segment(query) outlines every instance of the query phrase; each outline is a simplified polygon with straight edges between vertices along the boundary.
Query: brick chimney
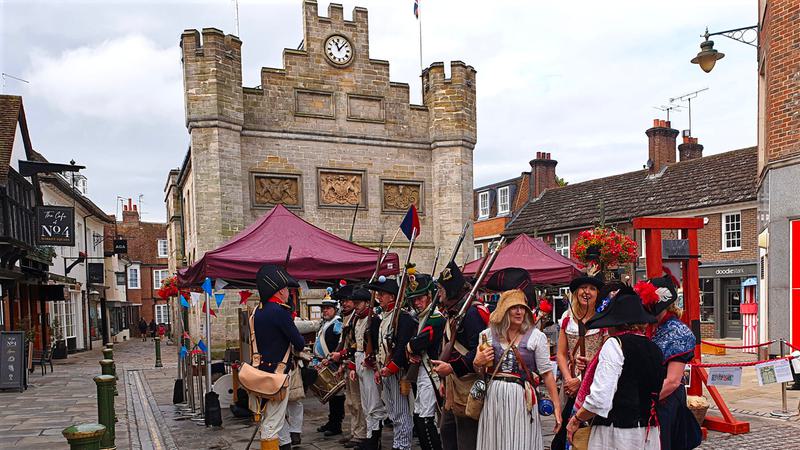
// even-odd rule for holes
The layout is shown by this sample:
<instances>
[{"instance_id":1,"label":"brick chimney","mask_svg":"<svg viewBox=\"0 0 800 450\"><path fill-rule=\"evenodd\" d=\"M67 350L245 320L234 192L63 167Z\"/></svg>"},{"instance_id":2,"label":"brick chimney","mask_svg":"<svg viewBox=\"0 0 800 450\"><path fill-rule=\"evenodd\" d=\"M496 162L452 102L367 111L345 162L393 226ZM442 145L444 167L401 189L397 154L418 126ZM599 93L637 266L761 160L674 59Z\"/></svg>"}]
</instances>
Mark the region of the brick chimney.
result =
<instances>
[{"instance_id":1,"label":"brick chimney","mask_svg":"<svg viewBox=\"0 0 800 450\"><path fill-rule=\"evenodd\" d=\"M551 159L550 153L546 152L536 152L536 158L530 161L531 170L529 182L529 187L530 199L537 198L543 192L548 189L558 187L555 170L558 161Z\"/></svg>"},{"instance_id":2,"label":"brick chimney","mask_svg":"<svg viewBox=\"0 0 800 450\"><path fill-rule=\"evenodd\" d=\"M671 127L670 121L655 119L652 128L645 131L649 139L649 149L648 156L651 164L648 164L651 173L658 173L665 167L676 162L676 141L679 131Z\"/></svg>"},{"instance_id":3,"label":"brick chimney","mask_svg":"<svg viewBox=\"0 0 800 450\"><path fill-rule=\"evenodd\" d=\"M678 146L679 158L680 161L686 161L702 157L703 145L699 144L698 139L690 136L683 136L683 143Z\"/></svg>"},{"instance_id":4,"label":"brick chimney","mask_svg":"<svg viewBox=\"0 0 800 450\"><path fill-rule=\"evenodd\" d=\"M138 210L137 205L133 204L130 197L127 205L123 205L123 213L122 215L123 219L123 223L129 223L127 222L135 223L139 223L140 219Z\"/></svg>"}]
</instances>

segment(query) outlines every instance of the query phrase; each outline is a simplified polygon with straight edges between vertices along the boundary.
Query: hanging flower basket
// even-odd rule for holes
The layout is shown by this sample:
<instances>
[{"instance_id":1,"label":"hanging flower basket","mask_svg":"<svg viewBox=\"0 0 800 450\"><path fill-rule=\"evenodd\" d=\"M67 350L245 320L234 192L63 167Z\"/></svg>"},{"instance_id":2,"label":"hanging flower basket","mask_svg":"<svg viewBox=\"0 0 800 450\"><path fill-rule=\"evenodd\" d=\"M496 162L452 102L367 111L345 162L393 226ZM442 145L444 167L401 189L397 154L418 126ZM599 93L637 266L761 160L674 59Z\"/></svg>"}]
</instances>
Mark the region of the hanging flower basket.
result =
<instances>
[{"instance_id":1,"label":"hanging flower basket","mask_svg":"<svg viewBox=\"0 0 800 450\"><path fill-rule=\"evenodd\" d=\"M637 257L637 243L628 236L612 228L597 227L591 230L586 230L579 233L578 238L574 243L571 250L574 257L584 265L597 264L603 270L609 269L633 262Z\"/></svg>"},{"instance_id":2,"label":"hanging flower basket","mask_svg":"<svg viewBox=\"0 0 800 450\"><path fill-rule=\"evenodd\" d=\"M171 297L177 296L179 293L177 281L177 276L173 276L167 278L162 281L162 285L157 291L157 293L160 298L165 300Z\"/></svg>"}]
</instances>

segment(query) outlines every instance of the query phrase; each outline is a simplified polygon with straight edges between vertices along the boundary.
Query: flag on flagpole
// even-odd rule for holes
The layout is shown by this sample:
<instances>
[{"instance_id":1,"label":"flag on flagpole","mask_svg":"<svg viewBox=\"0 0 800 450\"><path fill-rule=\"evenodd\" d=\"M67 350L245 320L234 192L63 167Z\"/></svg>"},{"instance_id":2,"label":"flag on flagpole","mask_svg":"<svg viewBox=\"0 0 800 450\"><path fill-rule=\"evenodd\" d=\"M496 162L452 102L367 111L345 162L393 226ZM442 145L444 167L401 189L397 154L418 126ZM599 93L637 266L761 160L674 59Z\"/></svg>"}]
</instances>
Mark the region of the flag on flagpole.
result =
<instances>
[{"instance_id":1,"label":"flag on flagpole","mask_svg":"<svg viewBox=\"0 0 800 450\"><path fill-rule=\"evenodd\" d=\"M400 227L407 239L411 240L412 233L415 229L415 235L418 237L420 233L420 225L419 218L416 207L412 204L409 209L402 222L401 223Z\"/></svg>"},{"instance_id":2,"label":"flag on flagpole","mask_svg":"<svg viewBox=\"0 0 800 450\"><path fill-rule=\"evenodd\" d=\"M202 286L203 290L209 295L212 295L212 284L211 279L207 277L203 283Z\"/></svg>"},{"instance_id":3,"label":"flag on flagpole","mask_svg":"<svg viewBox=\"0 0 800 450\"><path fill-rule=\"evenodd\" d=\"M252 294L253 293L247 290L243 290L239 292L240 298L240 305L248 303L247 302L247 301Z\"/></svg>"},{"instance_id":4,"label":"flag on flagpole","mask_svg":"<svg viewBox=\"0 0 800 450\"><path fill-rule=\"evenodd\" d=\"M215 293L214 296L215 297L217 306L220 307L225 295L224 293Z\"/></svg>"},{"instance_id":5,"label":"flag on flagpole","mask_svg":"<svg viewBox=\"0 0 800 450\"><path fill-rule=\"evenodd\" d=\"M415 0L414 3L414 14L417 19L419 19L419 0Z\"/></svg>"}]
</instances>

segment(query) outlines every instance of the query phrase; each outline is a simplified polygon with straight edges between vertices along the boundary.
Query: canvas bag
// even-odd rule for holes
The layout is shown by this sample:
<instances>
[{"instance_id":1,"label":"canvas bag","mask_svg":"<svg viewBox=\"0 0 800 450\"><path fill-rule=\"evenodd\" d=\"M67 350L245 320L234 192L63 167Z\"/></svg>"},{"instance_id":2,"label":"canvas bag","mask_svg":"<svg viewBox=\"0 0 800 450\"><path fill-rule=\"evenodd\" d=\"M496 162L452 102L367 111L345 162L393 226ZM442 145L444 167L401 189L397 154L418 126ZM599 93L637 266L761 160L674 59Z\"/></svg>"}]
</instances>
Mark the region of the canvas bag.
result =
<instances>
[{"instance_id":1,"label":"canvas bag","mask_svg":"<svg viewBox=\"0 0 800 450\"><path fill-rule=\"evenodd\" d=\"M246 363L242 363L239 372L238 376L240 384L249 392L264 399L274 401L282 401L287 394L289 383L289 376L284 373L291 350L291 344L290 344L282 361L278 364L275 373L271 373L263 371L257 368L260 364L261 360L255 337L254 322L255 308L249 319L250 331L251 364Z\"/></svg>"},{"instance_id":2,"label":"canvas bag","mask_svg":"<svg viewBox=\"0 0 800 450\"><path fill-rule=\"evenodd\" d=\"M483 379L476 380L471 387L467 399L465 407L465 412L466 416L475 420L479 420L484 404L488 385L495 377L506 355L513 346L514 345L510 345L502 354L488 382Z\"/></svg>"}]
</instances>

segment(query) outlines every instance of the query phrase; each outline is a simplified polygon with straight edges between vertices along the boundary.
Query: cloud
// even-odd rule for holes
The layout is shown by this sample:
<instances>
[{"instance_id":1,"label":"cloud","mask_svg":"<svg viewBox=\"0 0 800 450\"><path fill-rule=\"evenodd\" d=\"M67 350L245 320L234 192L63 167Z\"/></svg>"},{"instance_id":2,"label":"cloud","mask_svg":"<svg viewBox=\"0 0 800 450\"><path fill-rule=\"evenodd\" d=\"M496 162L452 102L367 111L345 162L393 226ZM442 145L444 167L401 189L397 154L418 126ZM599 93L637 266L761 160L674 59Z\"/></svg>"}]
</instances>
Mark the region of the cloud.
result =
<instances>
[{"instance_id":1,"label":"cloud","mask_svg":"<svg viewBox=\"0 0 800 450\"><path fill-rule=\"evenodd\" d=\"M25 76L35 88L30 91L32 95L40 97L61 113L73 115L78 114L94 119L139 122L173 120L183 117L182 80L179 49L175 46L161 48L152 41L138 34L130 34L91 45L65 50L55 56L39 48L32 52L29 72Z\"/></svg>"}]
</instances>

